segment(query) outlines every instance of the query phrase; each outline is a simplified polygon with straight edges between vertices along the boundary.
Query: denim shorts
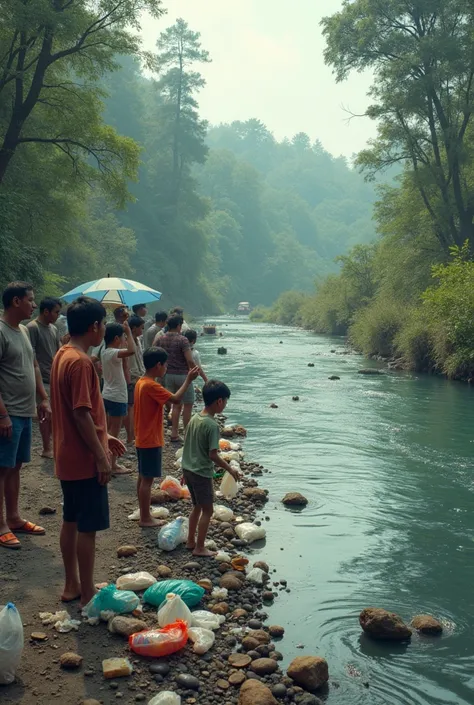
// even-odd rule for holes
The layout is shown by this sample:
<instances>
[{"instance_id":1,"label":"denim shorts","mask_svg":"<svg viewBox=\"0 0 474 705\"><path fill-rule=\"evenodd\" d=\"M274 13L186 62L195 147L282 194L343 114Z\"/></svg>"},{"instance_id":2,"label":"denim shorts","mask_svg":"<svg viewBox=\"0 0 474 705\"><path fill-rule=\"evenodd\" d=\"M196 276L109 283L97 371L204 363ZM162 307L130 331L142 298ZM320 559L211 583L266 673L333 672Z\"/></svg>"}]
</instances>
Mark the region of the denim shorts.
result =
<instances>
[{"instance_id":1,"label":"denim shorts","mask_svg":"<svg viewBox=\"0 0 474 705\"><path fill-rule=\"evenodd\" d=\"M161 477L162 471L162 447L154 447L152 448L136 448L137 453L139 474L144 477L153 478L157 478Z\"/></svg>"},{"instance_id":2,"label":"denim shorts","mask_svg":"<svg viewBox=\"0 0 474 705\"><path fill-rule=\"evenodd\" d=\"M28 417L11 416L12 428L12 436L9 438L0 437L0 468L13 468L20 464L30 462L31 458L32 428L32 419Z\"/></svg>"},{"instance_id":3,"label":"denim shorts","mask_svg":"<svg viewBox=\"0 0 474 705\"><path fill-rule=\"evenodd\" d=\"M165 384L164 385L167 390L174 394L178 391L184 383L186 379L187 375L167 374L164 379ZM184 395L181 400L181 403L188 404L194 404L195 400L195 395L194 384L191 384L186 391Z\"/></svg>"},{"instance_id":4,"label":"denim shorts","mask_svg":"<svg viewBox=\"0 0 474 705\"><path fill-rule=\"evenodd\" d=\"M128 412L128 406L127 402L123 403L111 401L104 398L104 406L106 411L109 416L116 417L123 417L127 416Z\"/></svg>"}]
</instances>

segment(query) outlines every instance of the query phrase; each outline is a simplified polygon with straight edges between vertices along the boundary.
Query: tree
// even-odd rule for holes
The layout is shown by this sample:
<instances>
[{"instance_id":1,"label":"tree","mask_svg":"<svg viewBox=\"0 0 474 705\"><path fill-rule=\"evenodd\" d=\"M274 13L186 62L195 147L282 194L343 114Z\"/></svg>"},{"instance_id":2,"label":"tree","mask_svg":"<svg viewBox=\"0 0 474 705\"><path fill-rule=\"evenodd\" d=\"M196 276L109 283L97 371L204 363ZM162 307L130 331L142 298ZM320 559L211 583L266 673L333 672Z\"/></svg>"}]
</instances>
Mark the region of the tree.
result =
<instances>
[{"instance_id":1,"label":"tree","mask_svg":"<svg viewBox=\"0 0 474 705\"><path fill-rule=\"evenodd\" d=\"M352 70L372 70L375 78L370 94L375 103L367 110L367 115L378 122L378 137L359 155L358 163L371 177L380 170L399 163L407 164L411 168L413 183L419 192L430 218L433 231L447 255L452 244L461 245L467 239L474 245L474 193L465 169L473 155L471 132L474 103L474 6L471 0L353 0L344 0L342 11L322 20L327 43L325 59L333 68L338 81L344 80Z\"/></svg>"}]
</instances>

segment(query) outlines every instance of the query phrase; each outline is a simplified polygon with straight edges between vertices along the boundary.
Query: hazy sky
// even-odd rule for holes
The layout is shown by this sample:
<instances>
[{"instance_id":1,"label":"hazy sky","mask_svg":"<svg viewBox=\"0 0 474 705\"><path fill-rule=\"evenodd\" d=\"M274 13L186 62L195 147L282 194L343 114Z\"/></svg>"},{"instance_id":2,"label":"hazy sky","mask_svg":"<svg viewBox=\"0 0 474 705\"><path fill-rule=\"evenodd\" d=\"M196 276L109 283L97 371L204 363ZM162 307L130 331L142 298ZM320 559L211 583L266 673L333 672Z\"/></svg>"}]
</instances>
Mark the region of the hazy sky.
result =
<instances>
[{"instance_id":1,"label":"hazy sky","mask_svg":"<svg viewBox=\"0 0 474 705\"><path fill-rule=\"evenodd\" d=\"M361 149L374 133L374 123L366 118L355 118L348 125L343 106L355 113L362 113L367 105L368 76L354 74L343 84L336 84L330 69L324 64L323 53L325 42L319 25L321 17L335 13L341 6L341 0L295 0L289 3L277 0L163 0L168 12L159 22L148 19L143 22L143 33L146 49L154 49L158 34L179 17L184 18L193 30L201 32L202 46L210 52L212 63L199 69L208 81L199 98L201 114L212 123L227 122L255 117L263 121L278 139L302 131L308 133L312 139L320 139L326 149L336 155L343 154L350 156Z\"/></svg>"}]
</instances>

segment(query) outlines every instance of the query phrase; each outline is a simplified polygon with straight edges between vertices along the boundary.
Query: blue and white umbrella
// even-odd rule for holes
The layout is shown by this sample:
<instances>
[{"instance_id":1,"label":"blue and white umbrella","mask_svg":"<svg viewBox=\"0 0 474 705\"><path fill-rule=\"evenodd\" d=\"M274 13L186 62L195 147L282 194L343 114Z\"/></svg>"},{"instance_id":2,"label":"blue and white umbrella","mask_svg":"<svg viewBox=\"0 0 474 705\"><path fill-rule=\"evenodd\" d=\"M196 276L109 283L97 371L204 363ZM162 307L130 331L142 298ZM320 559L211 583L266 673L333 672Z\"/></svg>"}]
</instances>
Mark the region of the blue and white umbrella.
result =
<instances>
[{"instance_id":1,"label":"blue and white umbrella","mask_svg":"<svg viewBox=\"0 0 474 705\"><path fill-rule=\"evenodd\" d=\"M113 305L117 306L124 305L128 307L142 303L144 304L159 300L161 297L161 293L145 285L135 281L116 277L106 277L93 281L87 282L71 290L61 297L65 302L71 302L80 296L88 296L98 300L104 305Z\"/></svg>"}]
</instances>

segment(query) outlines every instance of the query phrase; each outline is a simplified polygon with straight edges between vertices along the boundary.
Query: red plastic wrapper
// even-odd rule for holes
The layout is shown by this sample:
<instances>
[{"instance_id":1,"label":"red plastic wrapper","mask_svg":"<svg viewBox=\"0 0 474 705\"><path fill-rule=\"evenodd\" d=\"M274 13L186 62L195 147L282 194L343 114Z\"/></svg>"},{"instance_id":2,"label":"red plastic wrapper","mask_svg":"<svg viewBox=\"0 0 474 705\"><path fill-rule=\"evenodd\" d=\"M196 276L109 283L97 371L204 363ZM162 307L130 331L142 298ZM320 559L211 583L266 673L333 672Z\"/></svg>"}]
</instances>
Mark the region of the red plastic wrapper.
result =
<instances>
[{"instance_id":1,"label":"red plastic wrapper","mask_svg":"<svg viewBox=\"0 0 474 705\"><path fill-rule=\"evenodd\" d=\"M132 651L141 656L156 658L168 656L180 650L186 645L188 638L188 626L182 619L177 621L161 629L138 632L129 636L129 645Z\"/></svg>"}]
</instances>

